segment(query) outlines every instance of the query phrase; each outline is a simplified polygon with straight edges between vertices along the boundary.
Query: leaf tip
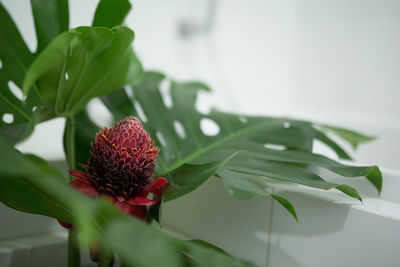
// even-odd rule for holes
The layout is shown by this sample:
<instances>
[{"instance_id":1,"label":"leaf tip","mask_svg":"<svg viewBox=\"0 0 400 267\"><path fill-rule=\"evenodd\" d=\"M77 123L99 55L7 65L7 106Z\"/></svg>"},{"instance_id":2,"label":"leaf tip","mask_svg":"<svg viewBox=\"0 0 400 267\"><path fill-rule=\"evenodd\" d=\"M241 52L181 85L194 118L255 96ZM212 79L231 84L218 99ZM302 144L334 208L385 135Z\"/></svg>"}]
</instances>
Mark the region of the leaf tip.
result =
<instances>
[{"instance_id":1,"label":"leaf tip","mask_svg":"<svg viewBox=\"0 0 400 267\"><path fill-rule=\"evenodd\" d=\"M271 196L287 210L292 216L295 220L297 225L298 223L298 218L297 213L294 207L290 201L289 201L285 198L281 196L275 194L271 194Z\"/></svg>"},{"instance_id":2,"label":"leaf tip","mask_svg":"<svg viewBox=\"0 0 400 267\"><path fill-rule=\"evenodd\" d=\"M375 166L370 167L370 169L367 174L366 177L376 188L378 192L379 195L381 195L382 188L383 184L382 174L378 166L375 165Z\"/></svg>"}]
</instances>

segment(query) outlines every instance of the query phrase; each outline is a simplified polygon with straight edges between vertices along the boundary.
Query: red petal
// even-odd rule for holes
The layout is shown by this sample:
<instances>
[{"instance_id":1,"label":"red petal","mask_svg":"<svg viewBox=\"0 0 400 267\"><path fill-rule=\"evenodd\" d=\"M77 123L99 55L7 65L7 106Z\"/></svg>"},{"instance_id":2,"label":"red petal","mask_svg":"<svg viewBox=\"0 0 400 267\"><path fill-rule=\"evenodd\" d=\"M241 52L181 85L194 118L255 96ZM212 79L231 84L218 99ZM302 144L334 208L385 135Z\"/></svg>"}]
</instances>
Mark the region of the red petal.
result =
<instances>
[{"instance_id":1,"label":"red petal","mask_svg":"<svg viewBox=\"0 0 400 267\"><path fill-rule=\"evenodd\" d=\"M123 213L127 214L131 214L132 210L133 210L133 206L132 206L125 201L121 201L123 202L116 202L115 205L118 209L119 208Z\"/></svg>"},{"instance_id":2,"label":"red petal","mask_svg":"<svg viewBox=\"0 0 400 267\"><path fill-rule=\"evenodd\" d=\"M137 197L146 198L148 196L149 192L147 189L148 188L144 188L135 196Z\"/></svg>"},{"instance_id":3,"label":"red petal","mask_svg":"<svg viewBox=\"0 0 400 267\"><path fill-rule=\"evenodd\" d=\"M157 195L161 194L161 189L166 185L169 183L167 179L163 177L160 177L152 181L148 189L147 190L152 193Z\"/></svg>"},{"instance_id":4,"label":"red petal","mask_svg":"<svg viewBox=\"0 0 400 267\"><path fill-rule=\"evenodd\" d=\"M99 195L99 192L92 186L91 185L81 181L81 180L76 179L72 181L69 184L78 190L82 193L91 197L95 197Z\"/></svg>"},{"instance_id":5,"label":"red petal","mask_svg":"<svg viewBox=\"0 0 400 267\"><path fill-rule=\"evenodd\" d=\"M72 228L72 224L59 220L57 220L59 224L65 228L70 229Z\"/></svg>"},{"instance_id":6,"label":"red petal","mask_svg":"<svg viewBox=\"0 0 400 267\"><path fill-rule=\"evenodd\" d=\"M70 169L69 174L77 179L78 179L83 182L90 184L90 180L88 175L85 173L79 170L71 170Z\"/></svg>"},{"instance_id":7,"label":"red petal","mask_svg":"<svg viewBox=\"0 0 400 267\"><path fill-rule=\"evenodd\" d=\"M132 206L132 209L131 214L137 218L142 220L146 220L147 214L147 210L145 206Z\"/></svg>"},{"instance_id":8,"label":"red petal","mask_svg":"<svg viewBox=\"0 0 400 267\"><path fill-rule=\"evenodd\" d=\"M142 197L136 197L132 198L126 201L131 205L154 205L155 203L155 202L149 199Z\"/></svg>"}]
</instances>

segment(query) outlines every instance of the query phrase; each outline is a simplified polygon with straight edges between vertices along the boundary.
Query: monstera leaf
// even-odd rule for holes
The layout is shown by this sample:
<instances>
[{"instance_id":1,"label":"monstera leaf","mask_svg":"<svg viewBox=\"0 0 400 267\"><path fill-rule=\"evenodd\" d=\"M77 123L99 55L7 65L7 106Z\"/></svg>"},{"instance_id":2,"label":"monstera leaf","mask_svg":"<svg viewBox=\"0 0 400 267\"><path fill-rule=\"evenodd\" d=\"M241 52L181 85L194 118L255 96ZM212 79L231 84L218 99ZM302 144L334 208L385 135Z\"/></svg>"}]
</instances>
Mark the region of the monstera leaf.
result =
<instances>
[{"instance_id":1,"label":"monstera leaf","mask_svg":"<svg viewBox=\"0 0 400 267\"><path fill-rule=\"evenodd\" d=\"M0 134L12 143L14 143L26 137L31 132L33 127L31 118L33 113L32 109L41 103L33 89L30 94L27 103L24 104L21 89L23 81L26 71L35 57L29 50L18 30L15 24L1 3L0 4L0 69Z\"/></svg>"},{"instance_id":2,"label":"monstera leaf","mask_svg":"<svg viewBox=\"0 0 400 267\"><path fill-rule=\"evenodd\" d=\"M38 113L43 102L36 86L34 86L25 99L22 94L21 90L26 73L31 64L36 57L49 42L54 38L61 33L68 30L68 0L31 0L32 10L38 43L38 47L36 53L32 53L28 48L24 41L15 24L1 3L0 4L0 66L0 134L10 142L15 143L24 139L31 133L37 121L37 117L33 112Z\"/></svg>"},{"instance_id":3,"label":"monstera leaf","mask_svg":"<svg viewBox=\"0 0 400 267\"><path fill-rule=\"evenodd\" d=\"M61 116L72 116L81 110L91 98L110 92L122 84L129 69L130 58L129 56L130 46L133 39L133 31L120 25L112 29L100 27L78 27L60 35L48 45L32 64L26 75L22 90L26 95L35 83L38 87L39 93L44 102L45 114L50 117Z\"/></svg>"},{"instance_id":4,"label":"monstera leaf","mask_svg":"<svg viewBox=\"0 0 400 267\"><path fill-rule=\"evenodd\" d=\"M141 83L126 90L132 90L133 100L129 97L123 88L101 98L112 114L116 121L133 114L142 119L145 129L149 131L160 147L159 159L156 168L157 176L165 176L171 183L164 200L166 202L184 195L194 190L212 176L220 177L231 196L240 199L248 199L263 195L270 195L286 208L296 218L296 214L290 202L281 196L272 193L269 187L276 181L299 184L325 190L335 188L352 197L360 199L358 192L349 185L330 183L305 166L320 166L345 177L356 177L365 176L380 192L382 185L382 178L378 167L374 166L357 167L345 165L323 156L312 152L313 141L318 140L335 150L339 157L349 158L346 152L319 130L321 126L308 122L284 118L242 116L213 110L208 114L199 113L195 107L196 99L199 91L209 91L208 87L201 83L194 82L182 83L168 80L163 74L152 72L146 72ZM204 121L212 121L219 130L211 137L201 126ZM163 86L169 86L170 102L167 106L160 91ZM83 159L84 164L87 160L89 151L76 147ZM91 124L92 137L86 136L87 140L93 138L97 125ZM368 137L346 130L358 136L362 136L361 141ZM274 149L271 145L278 145L279 149ZM85 120L90 120L85 115Z\"/></svg>"},{"instance_id":5,"label":"monstera leaf","mask_svg":"<svg viewBox=\"0 0 400 267\"><path fill-rule=\"evenodd\" d=\"M31 4L37 39L37 49L34 54L29 50L15 24L1 3L0 4L0 66L0 134L10 142L16 143L27 137L33 130L35 124L59 116L70 116L77 113L92 98L112 91L124 83L127 72L131 81L141 77L134 75L141 67L130 45L133 39L133 32L125 27L117 27L113 29L108 29L100 27L81 27L68 31L69 27L68 0L32 0ZM99 4L94 18L93 25L98 26L112 27L121 23L131 8L129 1L125 0L112 1L102 0Z\"/></svg>"}]
</instances>

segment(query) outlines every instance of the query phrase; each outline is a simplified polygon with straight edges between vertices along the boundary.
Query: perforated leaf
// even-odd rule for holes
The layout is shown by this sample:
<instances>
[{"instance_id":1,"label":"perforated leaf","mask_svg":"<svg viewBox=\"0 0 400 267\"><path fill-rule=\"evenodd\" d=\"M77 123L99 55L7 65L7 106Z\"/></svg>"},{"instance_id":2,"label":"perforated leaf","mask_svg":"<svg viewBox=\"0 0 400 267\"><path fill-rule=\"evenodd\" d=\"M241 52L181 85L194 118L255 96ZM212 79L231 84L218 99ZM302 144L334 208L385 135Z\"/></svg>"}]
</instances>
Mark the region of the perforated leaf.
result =
<instances>
[{"instance_id":1,"label":"perforated leaf","mask_svg":"<svg viewBox=\"0 0 400 267\"><path fill-rule=\"evenodd\" d=\"M0 74L0 132L3 137L5 136L8 140L14 143L26 137L33 128L31 119L33 107L40 105L40 101L35 94L33 89L29 96L26 103L23 103L22 93L21 89L24 77L28 68L35 57L29 50L15 24L2 4L0 2L0 59L1 63Z\"/></svg>"},{"instance_id":2,"label":"perforated leaf","mask_svg":"<svg viewBox=\"0 0 400 267\"><path fill-rule=\"evenodd\" d=\"M166 80L165 76L159 73L147 72L139 85L133 87L133 102L122 89L101 98L117 121L126 116L134 114L142 119L145 129L149 131L161 149L155 175L166 176L174 185L174 181L186 181L191 191L213 175L205 171L212 162L224 162L231 153L243 151L217 170L217 175L221 177L227 189L235 198L244 199L271 194L265 187L272 181L295 183L325 190L335 188L352 197L360 199L359 195L355 189L347 185L330 183L317 174L303 167L309 165L322 167L346 177L356 177L365 176L381 192L382 178L378 166L359 167L344 165L324 156L312 153L312 141L317 139L336 151L339 156L346 157L347 153L343 149L308 122L284 118L240 116L235 114L229 114L213 110L208 114L202 114L195 109L196 98L199 91L209 91L208 87L201 83L194 82L182 83ZM213 137L202 131L201 124L204 119L214 122L219 130ZM173 106L166 106L159 89L170 82L170 95ZM183 194L175 192L173 185L164 199L167 201ZM277 145L283 149L272 149L267 145ZM191 172L184 171L191 165Z\"/></svg>"},{"instance_id":3,"label":"perforated leaf","mask_svg":"<svg viewBox=\"0 0 400 267\"><path fill-rule=\"evenodd\" d=\"M68 31L69 27L69 21L68 0L31 0L32 12L34 20L36 33L37 37L37 53L41 52L48 44L62 32Z\"/></svg>"}]
</instances>

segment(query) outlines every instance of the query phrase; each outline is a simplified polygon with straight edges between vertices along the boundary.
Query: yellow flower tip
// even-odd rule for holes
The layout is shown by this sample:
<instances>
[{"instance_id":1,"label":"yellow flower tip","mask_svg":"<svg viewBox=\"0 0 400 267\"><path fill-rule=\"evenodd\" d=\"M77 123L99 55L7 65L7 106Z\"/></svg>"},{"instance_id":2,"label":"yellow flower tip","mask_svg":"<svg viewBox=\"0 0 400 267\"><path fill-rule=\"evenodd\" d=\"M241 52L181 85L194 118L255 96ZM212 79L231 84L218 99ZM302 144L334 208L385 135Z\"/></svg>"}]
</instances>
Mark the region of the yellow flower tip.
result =
<instances>
[{"instance_id":1,"label":"yellow flower tip","mask_svg":"<svg viewBox=\"0 0 400 267\"><path fill-rule=\"evenodd\" d=\"M156 146L153 147L146 151L146 153L149 152L153 152L158 150L160 149Z\"/></svg>"},{"instance_id":2,"label":"yellow flower tip","mask_svg":"<svg viewBox=\"0 0 400 267\"><path fill-rule=\"evenodd\" d=\"M99 133L107 142L108 140L103 131L101 130L100 129Z\"/></svg>"}]
</instances>

